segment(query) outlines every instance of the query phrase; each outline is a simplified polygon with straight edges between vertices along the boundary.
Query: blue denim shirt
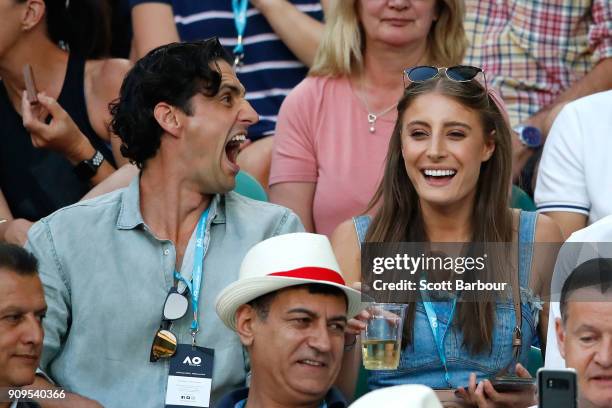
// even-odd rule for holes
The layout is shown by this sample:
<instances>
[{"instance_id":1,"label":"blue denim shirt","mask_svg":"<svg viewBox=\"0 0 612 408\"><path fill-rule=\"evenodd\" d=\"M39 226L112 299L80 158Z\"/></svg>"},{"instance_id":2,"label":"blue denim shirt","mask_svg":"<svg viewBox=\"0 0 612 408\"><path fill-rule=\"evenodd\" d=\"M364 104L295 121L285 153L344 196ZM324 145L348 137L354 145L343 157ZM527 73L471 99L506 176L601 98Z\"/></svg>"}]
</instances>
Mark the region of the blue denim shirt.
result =
<instances>
[{"instance_id":1,"label":"blue denim shirt","mask_svg":"<svg viewBox=\"0 0 612 408\"><path fill-rule=\"evenodd\" d=\"M463 336L457 321L452 320L450 302L437 302L435 306L439 323L444 334L444 345L451 388L467 386L470 373L476 373L478 381L495 376L512 361L512 332L515 326L515 313L512 300L500 300L495 307L495 324L492 335L492 350L472 355L464 344ZM369 389L374 389L408 383L423 384L433 388L449 388L444 376L445 371L441 362L428 319L422 302L417 302L413 330L413 341L401 353L399 367L395 370L369 371L368 376ZM526 244L520 254L518 270L522 305L522 347L519 360L523 366L527 366L527 359L533 339L537 337L538 314L542 307L542 302L529 290L529 280L531 272L532 246ZM519 242L525 244L533 242L536 222L536 213L523 211L520 216L519 231ZM369 215L354 218L355 227L360 242L364 242L366 233L370 223Z\"/></svg>"},{"instance_id":2,"label":"blue denim shirt","mask_svg":"<svg viewBox=\"0 0 612 408\"><path fill-rule=\"evenodd\" d=\"M169 361L164 359L154 363L148 361L153 337L160 324L163 305L168 291L173 285L176 254L173 242L157 238L143 220L140 210L139 177L127 188L64 208L43 219L31 228L27 245L40 262L40 274L43 282L48 309L44 324L45 334L41 368L60 386L100 402L106 407L164 407ZM246 374L242 348L237 336L222 324L215 312L214 303L219 292L237 278L242 258L253 245L272 236L304 230L298 217L286 208L252 200L232 192L212 198L206 229L205 256L199 306L200 331L197 336L197 345L215 349L212 398L213 402L232 389L244 386ZM190 310L183 318L173 323L172 329L181 343L190 343L191 305Z\"/></svg>"}]
</instances>

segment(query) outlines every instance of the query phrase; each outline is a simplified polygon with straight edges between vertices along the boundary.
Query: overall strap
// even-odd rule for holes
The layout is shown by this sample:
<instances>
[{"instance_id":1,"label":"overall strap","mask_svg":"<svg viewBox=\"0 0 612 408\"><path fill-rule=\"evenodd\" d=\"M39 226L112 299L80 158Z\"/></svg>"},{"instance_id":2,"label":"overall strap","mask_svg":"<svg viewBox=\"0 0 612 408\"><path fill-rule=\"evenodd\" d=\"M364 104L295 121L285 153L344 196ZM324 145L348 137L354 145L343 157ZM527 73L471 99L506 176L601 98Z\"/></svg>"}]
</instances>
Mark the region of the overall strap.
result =
<instances>
[{"instance_id":1,"label":"overall strap","mask_svg":"<svg viewBox=\"0 0 612 408\"><path fill-rule=\"evenodd\" d=\"M353 221L358 238L361 245L365 240L366 234L368 229L371 222L371 217L368 215L360 215L362 216L353 217Z\"/></svg>"},{"instance_id":2,"label":"overall strap","mask_svg":"<svg viewBox=\"0 0 612 408\"><path fill-rule=\"evenodd\" d=\"M512 337L513 355L515 362L519 359L522 347L522 305L520 292L521 284L528 285L528 278L530 273L533 249L532 245L535 232L535 225L537 214L533 212L520 211L519 215L518 248L518 274L513 272L511 273L514 309L515 313L515 326Z\"/></svg>"},{"instance_id":3,"label":"overall strap","mask_svg":"<svg viewBox=\"0 0 612 408\"><path fill-rule=\"evenodd\" d=\"M535 230L537 218L537 213L529 211L521 211L519 219L519 229L518 233L519 237L519 274L521 287L529 287L529 280L531 272L531 268L533 253L533 243L535 239Z\"/></svg>"}]
</instances>

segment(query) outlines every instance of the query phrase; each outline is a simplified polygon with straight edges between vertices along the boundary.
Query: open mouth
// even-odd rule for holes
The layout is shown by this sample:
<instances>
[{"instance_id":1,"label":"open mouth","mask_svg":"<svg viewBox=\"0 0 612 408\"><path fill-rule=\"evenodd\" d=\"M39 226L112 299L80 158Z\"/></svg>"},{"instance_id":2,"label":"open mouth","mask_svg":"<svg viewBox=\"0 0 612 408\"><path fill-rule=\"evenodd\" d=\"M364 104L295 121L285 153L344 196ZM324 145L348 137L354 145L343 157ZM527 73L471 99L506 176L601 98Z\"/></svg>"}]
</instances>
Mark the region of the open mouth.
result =
<instances>
[{"instance_id":1,"label":"open mouth","mask_svg":"<svg viewBox=\"0 0 612 408\"><path fill-rule=\"evenodd\" d=\"M230 163L236 165L237 157L240 150L240 145L246 141L246 134L237 134L228 141L225 146L225 152L228 159Z\"/></svg>"},{"instance_id":2,"label":"open mouth","mask_svg":"<svg viewBox=\"0 0 612 408\"><path fill-rule=\"evenodd\" d=\"M422 169L421 172L427 181L436 184L444 184L448 182L456 175L457 171L454 169Z\"/></svg>"},{"instance_id":3,"label":"open mouth","mask_svg":"<svg viewBox=\"0 0 612 408\"><path fill-rule=\"evenodd\" d=\"M308 366L321 368L326 367L326 364L322 362L314 360L306 359L302 360L299 360L298 362L299 364Z\"/></svg>"}]
</instances>

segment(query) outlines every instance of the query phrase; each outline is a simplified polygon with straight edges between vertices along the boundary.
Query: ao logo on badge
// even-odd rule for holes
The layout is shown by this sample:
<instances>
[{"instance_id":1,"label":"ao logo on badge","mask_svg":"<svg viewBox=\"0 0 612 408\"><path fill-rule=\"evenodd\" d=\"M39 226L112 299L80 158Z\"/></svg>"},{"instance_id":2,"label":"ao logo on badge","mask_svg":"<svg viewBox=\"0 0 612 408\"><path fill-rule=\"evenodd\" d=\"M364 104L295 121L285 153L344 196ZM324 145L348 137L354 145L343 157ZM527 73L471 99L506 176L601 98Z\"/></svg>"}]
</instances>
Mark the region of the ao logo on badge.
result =
<instances>
[{"instance_id":1,"label":"ao logo on badge","mask_svg":"<svg viewBox=\"0 0 612 408\"><path fill-rule=\"evenodd\" d=\"M196 356L196 357L191 358L188 356L184 359L183 364L187 364L191 366L195 366L199 367L200 366L202 361L201 358Z\"/></svg>"}]
</instances>

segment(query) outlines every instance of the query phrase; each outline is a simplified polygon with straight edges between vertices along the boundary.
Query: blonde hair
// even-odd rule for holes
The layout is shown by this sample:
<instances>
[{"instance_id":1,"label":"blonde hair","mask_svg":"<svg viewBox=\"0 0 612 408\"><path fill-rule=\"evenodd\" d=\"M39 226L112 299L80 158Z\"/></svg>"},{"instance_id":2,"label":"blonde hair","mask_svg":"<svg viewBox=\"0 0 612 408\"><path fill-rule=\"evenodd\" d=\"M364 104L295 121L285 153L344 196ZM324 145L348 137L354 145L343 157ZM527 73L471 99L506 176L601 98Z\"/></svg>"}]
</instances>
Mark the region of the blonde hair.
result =
<instances>
[{"instance_id":1,"label":"blonde hair","mask_svg":"<svg viewBox=\"0 0 612 408\"><path fill-rule=\"evenodd\" d=\"M344 76L360 71L363 64L363 52L364 46L363 31L356 8L356 0L337 0L332 3L327 16L323 36L312 66L308 75L317 76ZM463 0L437 0L438 19L433 22L427 37L428 51L427 64L439 66L449 66L461 64L467 45L467 41L463 27L464 9Z\"/></svg>"}]
</instances>

